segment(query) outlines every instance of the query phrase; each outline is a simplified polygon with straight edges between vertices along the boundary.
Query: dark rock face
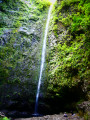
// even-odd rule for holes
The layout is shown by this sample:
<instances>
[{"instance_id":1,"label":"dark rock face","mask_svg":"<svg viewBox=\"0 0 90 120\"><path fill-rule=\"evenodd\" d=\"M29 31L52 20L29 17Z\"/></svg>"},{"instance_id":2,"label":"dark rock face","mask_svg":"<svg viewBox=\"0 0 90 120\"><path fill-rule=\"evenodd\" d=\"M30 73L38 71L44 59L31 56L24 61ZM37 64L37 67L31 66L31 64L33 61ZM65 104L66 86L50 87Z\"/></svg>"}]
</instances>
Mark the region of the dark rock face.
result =
<instances>
[{"instance_id":1,"label":"dark rock face","mask_svg":"<svg viewBox=\"0 0 90 120\"><path fill-rule=\"evenodd\" d=\"M90 101L85 101L80 104L77 105L79 106L77 106L79 110L80 110L84 113L90 111Z\"/></svg>"},{"instance_id":2,"label":"dark rock face","mask_svg":"<svg viewBox=\"0 0 90 120\"><path fill-rule=\"evenodd\" d=\"M8 114L9 116L13 116L13 114L22 114L20 113L23 109L24 115L29 114L24 112L25 111L29 111L31 114L34 110L35 97L36 95L37 85L39 74L42 46L43 36L44 24L46 20L47 10L42 13L38 10L38 6L34 5L35 4L31 1L19 1L15 0L15 2L12 1L7 3L7 1L0 3L0 27L1 25L0 32L0 65L2 65L0 69L0 80L2 83L0 86L0 109L5 109L15 111L13 112L9 112ZM37 15L37 13L38 12L41 14ZM32 12L35 11L34 13Z\"/></svg>"}]
</instances>

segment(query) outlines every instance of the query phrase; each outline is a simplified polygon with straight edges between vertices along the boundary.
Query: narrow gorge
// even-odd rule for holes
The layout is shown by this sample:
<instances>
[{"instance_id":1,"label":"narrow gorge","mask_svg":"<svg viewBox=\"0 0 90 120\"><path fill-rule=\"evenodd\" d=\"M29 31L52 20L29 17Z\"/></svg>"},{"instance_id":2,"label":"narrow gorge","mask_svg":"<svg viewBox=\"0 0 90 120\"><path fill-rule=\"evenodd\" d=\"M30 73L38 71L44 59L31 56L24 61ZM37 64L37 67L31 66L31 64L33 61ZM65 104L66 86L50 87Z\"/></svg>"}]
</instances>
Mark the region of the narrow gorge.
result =
<instances>
[{"instance_id":1,"label":"narrow gorge","mask_svg":"<svg viewBox=\"0 0 90 120\"><path fill-rule=\"evenodd\" d=\"M23 118L23 119L27 118L27 120L63 120L69 119L70 120L90 120L90 35L89 31L90 23L90 0L0 0L0 120L17 120Z\"/></svg>"}]
</instances>

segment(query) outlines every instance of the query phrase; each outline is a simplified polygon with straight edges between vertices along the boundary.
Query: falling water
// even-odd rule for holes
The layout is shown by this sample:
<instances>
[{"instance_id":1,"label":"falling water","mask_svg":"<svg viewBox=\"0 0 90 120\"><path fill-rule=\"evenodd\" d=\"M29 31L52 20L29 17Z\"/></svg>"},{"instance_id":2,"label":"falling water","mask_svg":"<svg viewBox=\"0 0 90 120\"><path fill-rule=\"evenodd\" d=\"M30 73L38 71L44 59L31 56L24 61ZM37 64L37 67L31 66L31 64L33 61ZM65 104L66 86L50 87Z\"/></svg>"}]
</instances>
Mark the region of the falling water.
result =
<instances>
[{"instance_id":1,"label":"falling water","mask_svg":"<svg viewBox=\"0 0 90 120\"><path fill-rule=\"evenodd\" d=\"M42 52L41 63L40 70L40 74L38 84L36 97L35 108L35 110L34 115L38 115L38 111L37 113L38 109L38 103L40 90L41 81L43 69L44 67L45 58L46 46L46 41L47 37L48 29L50 19L51 9L52 11L53 2L49 9L47 21L46 25L44 38ZM54 1L56 0L52 0Z\"/></svg>"}]
</instances>

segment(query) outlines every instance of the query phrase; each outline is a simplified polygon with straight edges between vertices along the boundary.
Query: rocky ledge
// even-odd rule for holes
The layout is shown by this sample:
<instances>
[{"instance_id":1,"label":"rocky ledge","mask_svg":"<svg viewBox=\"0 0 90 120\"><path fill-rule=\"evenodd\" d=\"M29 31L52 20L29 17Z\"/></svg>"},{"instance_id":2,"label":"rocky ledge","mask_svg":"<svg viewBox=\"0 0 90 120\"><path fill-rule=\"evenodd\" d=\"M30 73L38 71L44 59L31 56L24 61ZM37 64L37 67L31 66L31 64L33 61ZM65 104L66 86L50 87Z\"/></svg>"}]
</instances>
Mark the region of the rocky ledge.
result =
<instances>
[{"instance_id":1,"label":"rocky ledge","mask_svg":"<svg viewBox=\"0 0 90 120\"><path fill-rule=\"evenodd\" d=\"M83 120L85 119L80 117L76 114L73 114L73 115L69 113L67 114L59 113L61 114L56 115L58 114L52 115L48 115L40 117L36 117L28 118L24 118L14 119L17 120Z\"/></svg>"}]
</instances>

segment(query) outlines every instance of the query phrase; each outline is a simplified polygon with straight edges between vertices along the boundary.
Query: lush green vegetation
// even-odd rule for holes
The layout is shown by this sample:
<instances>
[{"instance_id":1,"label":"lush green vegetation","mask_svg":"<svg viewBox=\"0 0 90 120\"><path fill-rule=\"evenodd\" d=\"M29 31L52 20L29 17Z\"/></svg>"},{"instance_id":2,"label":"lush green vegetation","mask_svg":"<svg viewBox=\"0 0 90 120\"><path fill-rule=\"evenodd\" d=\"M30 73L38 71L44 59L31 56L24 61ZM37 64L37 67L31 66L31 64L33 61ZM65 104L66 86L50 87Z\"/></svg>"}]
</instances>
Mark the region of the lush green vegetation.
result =
<instances>
[{"instance_id":1,"label":"lush green vegetation","mask_svg":"<svg viewBox=\"0 0 90 120\"><path fill-rule=\"evenodd\" d=\"M21 26L22 27L26 25L24 24L28 24L28 26L32 26L27 22L30 21L30 20L36 22L40 19L42 20L45 14L45 8L47 8L50 3L51 2L45 1L40 1L42 0L35 1L35 5L34 3L30 8L29 5L31 5L33 1L28 1L28 3L25 3L25 1L15 0L14 1L10 0L4 0L0 5L0 33L1 37L0 38L0 45L1 43L0 50L0 62L1 66L0 71L0 80L3 81L7 82L7 80L10 75L10 70L11 72L13 68L14 69L17 63L18 62L24 59L24 55L21 53L24 52L24 47L22 51L18 49L20 49L20 47L15 48L14 45L17 39L18 39L18 42L17 44L20 44L20 40L19 38L22 36L24 42L24 39L27 39L27 32L26 35L22 35L18 32ZM7 36L6 38L2 38L2 37L6 32ZM33 36L32 33L29 37L29 39L33 39ZM27 45L26 46L26 47L30 47L29 46L27 42L23 44ZM37 37L38 40L41 38ZM36 7L36 9L33 8ZM41 11L42 8L42 13ZM27 25L26 26L27 28Z\"/></svg>"},{"instance_id":2,"label":"lush green vegetation","mask_svg":"<svg viewBox=\"0 0 90 120\"><path fill-rule=\"evenodd\" d=\"M11 120L6 117L2 117L4 118L0 118L0 120Z\"/></svg>"},{"instance_id":3,"label":"lush green vegetation","mask_svg":"<svg viewBox=\"0 0 90 120\"><path fill-rule=\"evenodd\" d=\"M55 4L53 11L53 18L51 22L51 28L49 34L52 34L48 36L50 36L54 33L55 38L48 41L52 43L54 40L55 39L57 40L55 45L49 49L49 52L47 56L47 71L49 72L48 77L47 83L48 85L47 91L48 95L47 94L48 98L50 96L54 99L60 99L63 103L64 106L66 104L64 103L75 102L76 102L82 99L86 99L90 97L89 96L87 97L84 95L87 94L89 89L90 69L90 36L89 32L90 22L90 1L88 0L62 0L61 2L58 0L57 1ZM53 29L53 33L51 30L51 29Z\"/></svg>"},{"instance_id":4,"label":"lush green vegetation","mask_svg":"<svg viewBox=\"0 0 90 120\"><path fill-rule=\"evenodd\" d=\"M37 6L38 4L38 8L41 12L42 11L48 7L49 5L50 7L50 3L49 0L33 0L36 4Z\"/></svg>"}]
</instances>

